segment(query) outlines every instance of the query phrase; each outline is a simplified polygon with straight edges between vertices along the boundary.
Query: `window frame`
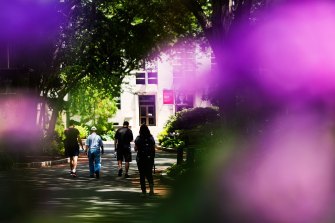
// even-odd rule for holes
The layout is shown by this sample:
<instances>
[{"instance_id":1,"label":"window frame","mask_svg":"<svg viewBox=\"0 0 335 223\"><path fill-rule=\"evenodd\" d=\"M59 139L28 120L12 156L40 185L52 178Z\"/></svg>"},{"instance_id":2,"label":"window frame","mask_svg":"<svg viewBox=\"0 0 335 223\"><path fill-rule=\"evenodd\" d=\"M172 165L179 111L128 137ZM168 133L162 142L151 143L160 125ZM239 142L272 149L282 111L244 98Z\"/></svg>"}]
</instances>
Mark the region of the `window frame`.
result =
<instances>
[{"instance_id":1,"label":"window frame","mask_svg":"<svg viewBox=\"0 0 335 223\"><path fill-rule=\"evenodd\" d=\"M136 84L139 85L145 85L146 83L146 72L140 71L142 72L136 72Z\"/></svg>"},{"instance_id":2,"label":"window frame","mask_svg":"<svg viewBox=\"0 0 335 223\"><path fill-rule=\"evenodd\" d=\"M138 97L139 104L138 102L139 110L139 125L141 125L143 124L143 120L145 120L144 124L145 124L148 126L155 126L157 125L156 104L156 95L139 95ZM151 108L153 112L151 113L149 112L150 110ZM143 113L144 110L144 115Z\"/></svg>"},{"instance_id":3,"label":"window frame","mask_svg":"<svg viewBox=\"0 0 335 223\"><path fill-rule=\"evenodd\" d=\"M138 71L140 72L136 72L136 85L158 85L158 72L156 71Z\"/></svg>"}]
</instances>

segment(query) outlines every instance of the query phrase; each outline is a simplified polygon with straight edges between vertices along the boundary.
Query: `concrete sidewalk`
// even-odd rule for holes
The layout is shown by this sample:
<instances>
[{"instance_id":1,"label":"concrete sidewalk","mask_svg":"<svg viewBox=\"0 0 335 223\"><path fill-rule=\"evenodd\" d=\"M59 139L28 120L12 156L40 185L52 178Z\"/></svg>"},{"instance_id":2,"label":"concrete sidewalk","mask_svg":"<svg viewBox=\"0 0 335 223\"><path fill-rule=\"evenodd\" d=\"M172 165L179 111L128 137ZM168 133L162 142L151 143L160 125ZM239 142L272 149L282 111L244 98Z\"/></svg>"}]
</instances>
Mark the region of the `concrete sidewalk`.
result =
<instances>
[{"instance_id":1,"label":"concrete sidewalk","mask_svg":"<svg viewBox=\"0 0 335 223\"><path fill-rule=\"evenodd\" d=\"M102 156L102 166L100 179L89 178L88 158L81 153L77 171L78 177L74 178L70 176L68 163L59 164L54 166L19 168L6 172L0 172L0 179L3 183L0 186L0 195L3 199L0 202L0 222L40 223L38 222L56 223L81 222L79 223L100 222L151 222L150 216L153 216L158 211L160 206L168 196L171 190L171 186L160 179L160 174L167 168L176 162L176 155L162 151L158 151L155 162L156 166L156 174L154 175L155 189L155 197L140 197L141 191L139 181L139 176L135 159L135 153L133 153L133 161L130 165L130 178L117 177L117 161L112 152L108 152Z\"/></svg>"},{"instance_id":2,"label":"concrete sidewalk","mask_svg":"<svg viewBox=\"0 0 335 223\"><path fill-rule=\"evenodd\" d=\"M27 168L48 167L56 165L65 164L70 162L69 158L65 158L61 159L53 160L48 160L36 162L22 163L15 163L14 166L16 168ZM104 147L105 155L109 154L113 154L115 155L114 141L104 141ZM176 152L175 151L164 148L157 146L159 152L160 151L172 152ZM132 141L131 146L133 154L134 155L135 153L134 148L134 144ZM82 150L80 150L80 155L81 157L85 157L84 151Z\"/></svg>"}]
</instances>

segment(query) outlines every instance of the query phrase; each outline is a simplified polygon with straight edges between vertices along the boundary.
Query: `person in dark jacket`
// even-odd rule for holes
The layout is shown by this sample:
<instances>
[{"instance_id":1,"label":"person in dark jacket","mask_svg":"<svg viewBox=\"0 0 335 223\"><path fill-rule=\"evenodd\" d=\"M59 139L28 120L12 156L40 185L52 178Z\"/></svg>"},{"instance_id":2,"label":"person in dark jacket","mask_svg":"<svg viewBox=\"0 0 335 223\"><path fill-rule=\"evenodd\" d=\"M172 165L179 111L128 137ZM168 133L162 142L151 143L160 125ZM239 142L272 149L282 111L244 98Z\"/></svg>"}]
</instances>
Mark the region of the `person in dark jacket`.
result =
<instances>
[{"instance_id":1,"label":"person in dark jacket","mask_svg":"<svg viewBox=\"0 0 335 223\"><path fill-rule=\"evenodd\" d=\"M137 151L137 155L136 159L138 168L140 175L140 183L143 196L144 195L146 195L146 185L145 178L148 181L150 190L149 195L154 195L154 185L152 171L154 163L155 153L155 141L147 125L144 124L140 126L139 136L136 137L135 142L135 151Z\"/></svg>"},{"instance_id":2,"label":"person in dark jacket","mask_svg":"<svg viewBox=\"0 0 335 223\"><path fill-rule=\"evenodd\" d=\"M73 177L77 177L76 172L77 162L79 154L79 143L81 147L84 151L82 140L81 140L79 131L74 125L74 121L70 119L69 126L64 132L65 136L66 137L64 141L65 153L70 159L70 173Z\"/></svg>"},{"instance_id":3,"label":"person in dark jacket","mask_svg":"<svg viewBox=\"0 0 335 223\"><path fill-rule=\"evenodd\" d=\"M123 123L123 127L119 128L116 133L115 136L115 147L117 152L118 170L118 176L122 176L122 165L123 159L125 162L125 178L129 178L128 172L129 168L129 164L132 160L131 149L131 144L130 144L133 140L133 134L131 130L130 128L129 130L129 123L130 122L126 121Z\"/></svg>"}]
</instances>

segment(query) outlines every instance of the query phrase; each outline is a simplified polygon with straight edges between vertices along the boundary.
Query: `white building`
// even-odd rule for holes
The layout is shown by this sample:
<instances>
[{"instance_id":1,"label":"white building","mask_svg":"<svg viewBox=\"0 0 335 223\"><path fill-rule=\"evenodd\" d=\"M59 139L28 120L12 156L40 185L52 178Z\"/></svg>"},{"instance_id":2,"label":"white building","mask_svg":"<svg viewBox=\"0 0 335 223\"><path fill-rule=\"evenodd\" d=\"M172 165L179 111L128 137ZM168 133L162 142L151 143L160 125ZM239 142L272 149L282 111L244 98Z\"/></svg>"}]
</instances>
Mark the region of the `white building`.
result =
<instances>
[{"instance_id":1,"label":"white building","mask_svg":"<svg viewBox=\"0 0 335 223\"><path fill-rule=\"evenodd\" d=\"M163 128L168 118L176 112L186 108L210 106L210 102L206 100L206 94L208 87L206 80L211 70L211 53L205 52L196 47L185 47L169 54L162 54L160 58L156 62L146 63L142 70L134 71L132 75L125 78L120 99L119 110L111 121L117 126L121 126L124 121L129 121L132 131L133 129L134 136L138 135L140 124L146 123L155 138Z\"/></svg>"}]
</instances>

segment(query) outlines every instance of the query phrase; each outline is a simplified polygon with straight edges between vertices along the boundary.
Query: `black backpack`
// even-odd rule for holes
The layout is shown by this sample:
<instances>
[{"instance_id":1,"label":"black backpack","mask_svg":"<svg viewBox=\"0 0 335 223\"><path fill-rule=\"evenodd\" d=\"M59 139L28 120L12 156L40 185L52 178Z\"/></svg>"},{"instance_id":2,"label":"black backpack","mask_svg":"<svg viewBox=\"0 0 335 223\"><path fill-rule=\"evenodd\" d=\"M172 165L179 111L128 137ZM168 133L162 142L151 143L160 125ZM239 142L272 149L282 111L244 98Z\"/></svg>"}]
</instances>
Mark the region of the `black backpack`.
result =
<instances>
[{"instance_id":1,"label":"black backpack","mask_svg":"<svg viewBox=\"0 0 335 223\"><path fill-rule=\"evenodd\" d=\"M154 141L151 137L148 137L144 138L140 138L139 145L138 154L139 158L152 159L155 157L155 146Z\"/></svg>"}]
</instances>

